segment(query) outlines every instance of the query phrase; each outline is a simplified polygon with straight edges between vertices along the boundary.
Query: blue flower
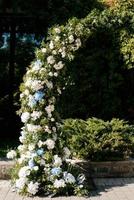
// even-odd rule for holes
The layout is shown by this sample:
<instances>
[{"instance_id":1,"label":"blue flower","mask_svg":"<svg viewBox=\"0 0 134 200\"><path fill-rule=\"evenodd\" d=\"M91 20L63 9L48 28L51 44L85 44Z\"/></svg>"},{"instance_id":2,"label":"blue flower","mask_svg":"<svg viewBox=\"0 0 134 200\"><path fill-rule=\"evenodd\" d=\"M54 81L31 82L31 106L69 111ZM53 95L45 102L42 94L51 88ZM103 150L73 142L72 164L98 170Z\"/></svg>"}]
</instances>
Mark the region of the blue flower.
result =
<instances>
[{"instance_id":1,"label":"blue flower","mask_svg":"<svg viewBox=\"0 0 134 200\"><path fill-rule=\"evenodd\" d=\"M38 149L37 152L37 153L40 157L44 152L44 150L42 149Z\"/></svg>"},{"instance_id":2,"label":"blue flower","mask_svg":"<svg viewBox=\"0 0 134 200\"><path fill-rule=\"evenodd\" d=\"M53 168L51 171L52 175L57 176L62 172L61 168L59 167L57 168Z\"/></svg>"},{"instance_id":3,"label":"blue flower","mask_svg":"<svg viewBox=\"0 0 134 200\"><path fill-rule=\"evenodd\" d=\"M34 95L34 99L37 101L39 101L43 98L44 94L44 93L40 91L36 92Z\"/></svg>"},{"instance_id":4,"label":"blue flower","mask_svg":"<svg viewBox=\"0 0 134 200\"><path fill-rule=\"evenodd\" d=\"M30 160L29 160L28 164L30 168L33 168L35 165L34 161L32 159Z\"/></svg>"}]
</instances>

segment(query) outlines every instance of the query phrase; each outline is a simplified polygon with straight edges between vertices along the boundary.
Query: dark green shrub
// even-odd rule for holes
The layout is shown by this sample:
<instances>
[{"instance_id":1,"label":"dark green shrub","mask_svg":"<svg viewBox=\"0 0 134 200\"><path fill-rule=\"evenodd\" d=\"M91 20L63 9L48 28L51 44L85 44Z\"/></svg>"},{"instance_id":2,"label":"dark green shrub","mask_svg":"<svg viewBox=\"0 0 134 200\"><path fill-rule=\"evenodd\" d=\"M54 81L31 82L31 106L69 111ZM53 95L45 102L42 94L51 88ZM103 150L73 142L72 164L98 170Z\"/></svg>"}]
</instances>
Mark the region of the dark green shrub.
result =
<instances>
[{"instance_id":1,"label":"dark green shrub","mask_svg":"<svg viewBox=\"0 0 134 200\"><path fill-rule=\"evenodd\" d=\"M63 125L62 127L62 131L65 138L66 135L66 139L67 145L70 149L73 154L74 157L96 161L107 160L119 160L128 159L128 158L133 156L134 152L134 126L130 125L126 122L122 120L117 119L113 119L110 121L106 121L106 122L100 119L95 118L91 118L87 120L87 121L75 119L69 119L65 120Z\"/></svg>"}]
</instances>

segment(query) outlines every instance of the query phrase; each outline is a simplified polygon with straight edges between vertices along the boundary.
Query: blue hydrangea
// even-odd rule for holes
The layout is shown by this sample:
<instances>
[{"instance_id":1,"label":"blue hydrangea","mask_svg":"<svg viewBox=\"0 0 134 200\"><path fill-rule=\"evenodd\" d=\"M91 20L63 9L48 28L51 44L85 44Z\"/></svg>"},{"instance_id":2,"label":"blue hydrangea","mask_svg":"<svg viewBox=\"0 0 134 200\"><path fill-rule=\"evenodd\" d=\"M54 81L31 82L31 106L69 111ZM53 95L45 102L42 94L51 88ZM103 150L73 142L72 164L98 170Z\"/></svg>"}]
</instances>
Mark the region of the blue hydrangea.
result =
<instances>
[{"instance_id":1,"label":"blue hydrangea","mask_svg":"<svg viewBox=\"0 0 134 200\"><path fill-rule=\"evenodd\" d=\"M44 93L40 91L36 92L34 95L34 99L37 101L39 101L43 98L44 94Z\"/></svg>"},{"instance_id":2,"label":"blue hydrangea","mask_svg":"<svg viewBox=\"0 0 134 200\"><path fill-rule=\"evenodd\" d=\"M39 156L43 155L44 151L43 149L39 149L38 148L37 153Z\"/></svg>"},{"instance_id":3,"label":"blue hydrangea","mask_svg":"<svg viewBox=\"0 0 134 200\"><path fill-rule=\"evenodd\" d=\"M28 164L30 168L33 168L35 165L34 161L32 159L30 160L29 160Z\"/></svg>"},{"instance_id":4,"label":"blue hydrangea","mask_svg":"<svg viewBox=\"0 0 134 200\"><path fill-rule=\"evenodd\" d=\"M51 171L52 175L57 176L62 172L62 170L59 166L58 168L53 168Z\"/></svg>"}]
</instances>

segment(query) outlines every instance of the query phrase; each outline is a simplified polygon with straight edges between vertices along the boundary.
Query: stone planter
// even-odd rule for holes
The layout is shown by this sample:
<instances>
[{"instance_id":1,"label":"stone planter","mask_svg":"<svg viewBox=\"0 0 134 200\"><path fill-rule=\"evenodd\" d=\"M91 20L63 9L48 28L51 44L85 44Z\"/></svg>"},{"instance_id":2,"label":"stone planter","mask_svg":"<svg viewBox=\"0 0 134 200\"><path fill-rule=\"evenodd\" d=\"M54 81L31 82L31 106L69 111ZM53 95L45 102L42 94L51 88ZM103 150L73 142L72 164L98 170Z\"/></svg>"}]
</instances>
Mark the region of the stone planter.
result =
<instances>
[{"instance_id":1,"label":"stone planter","mask_svg":"<svg viewBox=\"0 0 134 200\"><path fill-rule=\"evenodd\" d=\"M112 177L110 178L119 177L134 177L134 162L133 160L127 161L113 161L99 162L95 162L79 160L73 160L73 163L79 166L81 170L81 171L85 173L87 177L94 178L101 178ZM0 179L9 179L10 177L10 171L13 167L14 163L13 161L5 160L1 160L0 158Z\"/></svg>"},{"instance_id":2,"label":"stone planter","mask_svg":"<svg viewBox=\"0 0 134 200\"><path fill-rule=\"evenodd\" d=\"M14 162L4 159L5 160L0 160L0 179L4 179L2 180L6 179L10 179L10 170L13 168Z\"/></svg>"},{"instance_id":3,"label":"stone planter","mask_svg":"<svg viewBox=\"0 0 134 200\"><path fill-rule=\"evenodd\" d=\"M125 161L114 161L98 162L94 162L78 160L79 161L75 161L77 165L79 165L82 170L88 177L97 178L101 178L112 177L110 178L119 177L134 177L134 162L133 160Z\"/></svg>"}]
</instances>

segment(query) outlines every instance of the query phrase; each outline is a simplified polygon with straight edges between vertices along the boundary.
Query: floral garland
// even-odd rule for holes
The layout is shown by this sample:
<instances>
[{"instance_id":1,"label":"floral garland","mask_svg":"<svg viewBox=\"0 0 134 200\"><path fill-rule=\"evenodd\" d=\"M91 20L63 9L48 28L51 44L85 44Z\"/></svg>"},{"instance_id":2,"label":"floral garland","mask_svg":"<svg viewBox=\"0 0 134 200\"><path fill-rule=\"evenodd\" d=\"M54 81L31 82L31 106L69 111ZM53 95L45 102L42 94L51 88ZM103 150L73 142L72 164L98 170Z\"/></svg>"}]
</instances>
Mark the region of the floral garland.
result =
<instances>
[{"instance_id":1,"label":"floral garland","mask_svg":"<svg viewBox=\"0 0 134 200\"><path fill-rule=\"evenodd\" d=\"M66 26L57 26L50 29L46 43L42 42L41 48L36 50L36 59L31 64L27 70L23 83L21 86L21 93L20 97L21 103L21 108L19 112L21 116L21 121L25 124L22 128L20 139L21 145L19 145L17 153L13 150L8 153L7 158L16 158L15 174L13 172L13 182L16 189L20 194L25 194L34 195L40 192L44 192L46 195L65 194L83 194L86 192L84 185L85 178L83 174L77 173L76 169L72 164L70 157L70 152L68 148L63 146L61 141L62 139L62 133L60 129L61 120L56 111L56 101L61 94L65 84L64 77L67 69L66 65L74 59L75 53L98 27L109 27L117 25L121 27L122 23L118 20L120 16L115 17L116 20L110 20L111 13L106 11L102 12L101 17L99 12L95 10L84 19L81 20L73 19L68 22ZM111 15L114 15L113 10Z\"/></svg>"},{"instance_id":2,"label":"floral garland","mask_svg":"<svg viewBox=\"0 0 134 200\"><path fill-rule=\"evenodd\" d=\"M19 157L16 161L16 165L17 177L14 177L14 183L15 187L19 193L34 195L42 190L46 194L50 195L52 194L70 193L80 194L83 189L83 183L85 179L84 174L77 174L77 172L72 173L73 167L71 167L70 159L70 152L68 148L62 146L60 139L60 119L55 109L56 99L62 92L61 84L59 80L61 79L65 71L65 67L67 60L71 61L74 57L74 52L80 48L82 44L81 43L80 34L82 34L82 29L81 24L75 24L75 33L73 25L70 21L69 28L63 26L59 27L58 26L51 29L48 40L46 44L43 43L41 48L36 51L36 58L29 67L24 78L24 82L21 86L22 93L20 94L21 106L19 113L21 116L21 120L24 125L22 128L21 135L19 139L22 144L18 146ZM16 157L16 152L13 150L7 154L8 158L12 158Z\"/></svg>"}]
</instances>

